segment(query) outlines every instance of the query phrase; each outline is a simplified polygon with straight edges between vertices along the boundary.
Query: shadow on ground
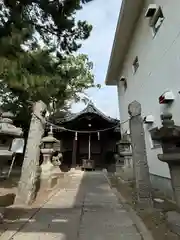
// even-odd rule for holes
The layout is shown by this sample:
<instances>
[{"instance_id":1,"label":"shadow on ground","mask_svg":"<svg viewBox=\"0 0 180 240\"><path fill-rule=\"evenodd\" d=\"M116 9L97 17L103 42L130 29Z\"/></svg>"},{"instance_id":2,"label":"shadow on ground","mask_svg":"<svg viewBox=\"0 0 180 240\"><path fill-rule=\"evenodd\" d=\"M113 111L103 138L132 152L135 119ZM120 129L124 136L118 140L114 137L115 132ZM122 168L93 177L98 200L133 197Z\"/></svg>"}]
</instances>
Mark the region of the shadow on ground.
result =
<instances>
[{"instance_id":1,"label":"shadow on ground","mask_svg":"<svg viewBox=\"0 0 180 240\"><path fill-rule=\"evenodd\" d=\"M89 173L85 173L82 178L81 183L76 194L72 197L75 192L75 188L72 184L63 187L66 188L67 186L67 191L62 189L62 191L67 192L67 194L61 195L61 191L58 193L41 209L33 207L31 209L14 207L6 211L5 216L4 223L0 225L0 229L1 233L6 230L10 231L17 230L17 224L21 223L24 227L20 229L20 234L27 233L30 232L34 234L37 233L57 233L61 234L67 239L73 239L75 240L79 233L79 227L84 211L95 211L98 209L103 210L103 206L97 202L97 205L86 202L86 210L84 207L84 203L86 194L93 198L100 194L103 196L107 195L107 191L104 180L94 173L94 178L90 178ZM27 220L30 215L32 216L30 221L27 225ZM74 202L68 199L73 199L74 197ZM16 237L20 240L22 238ZM73 180L73 174L72 176L72 182Z\"/></svg>"}]
</instances>

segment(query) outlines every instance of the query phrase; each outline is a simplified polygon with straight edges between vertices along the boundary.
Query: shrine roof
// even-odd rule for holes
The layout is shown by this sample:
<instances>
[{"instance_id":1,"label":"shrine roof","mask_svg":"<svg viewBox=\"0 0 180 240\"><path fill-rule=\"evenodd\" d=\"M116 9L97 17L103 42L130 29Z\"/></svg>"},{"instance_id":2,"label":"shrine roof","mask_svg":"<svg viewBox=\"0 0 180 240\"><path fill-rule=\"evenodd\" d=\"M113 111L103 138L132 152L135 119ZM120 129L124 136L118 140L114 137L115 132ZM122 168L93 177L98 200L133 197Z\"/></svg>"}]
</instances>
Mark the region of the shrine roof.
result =
<instances>
[{"instance_id":1,"label":"shrine roof","mask_svg":"<svg viewBox=\"0 0 180 240\"><path fill-rule=\"evenodd\" d=\"M69 122L75 120L81 116L85 115L92 114L96 115L100 117L106 121L110 123L118 124L119 120L117 119L115 119L105 115L105 114L95 107L95 105L91 102L89 102L86 107L87 108L85 108L81 111L77 113L74 113L70 114L64 118L64 119L60 122L63 123Z\"/></svg>"}]
</instances>

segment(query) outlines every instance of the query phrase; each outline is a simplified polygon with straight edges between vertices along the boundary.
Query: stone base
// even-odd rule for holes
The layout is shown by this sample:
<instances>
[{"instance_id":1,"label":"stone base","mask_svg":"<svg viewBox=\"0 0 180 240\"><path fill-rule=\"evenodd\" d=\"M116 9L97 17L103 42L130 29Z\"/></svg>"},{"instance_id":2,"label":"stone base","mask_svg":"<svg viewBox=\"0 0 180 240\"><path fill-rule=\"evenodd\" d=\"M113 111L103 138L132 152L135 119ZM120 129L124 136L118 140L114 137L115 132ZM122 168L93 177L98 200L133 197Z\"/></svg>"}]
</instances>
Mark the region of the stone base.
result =
<instances>
[{"instance_id":1,"label":"stone base","mask_svg":"<svg viewBox=\"0 0 180 240\"><path fill-rule=\"evenodd\" d=\"M76 167L72 167L70 170L70 172L75 172L76 171Z\"/></svg>"},{"instance_id":2,"label":"stone base","mask_svg":"<svg viewBox=\"0 0 180 240\"><path fill-rule=\"evenodd\" d=\"M52 172L52 176L56 177L61 178L64 176L64 172L61 171L59 167L60 166L55 166Z\"/></svg>"},{"instance_id":3,"label":"stone base","mask_svg":"<svg viewBox=\"0 0 180 240\"><path fill-rule=\"evenodd\" d=\"M168 226L172 232L173 232L179 235L180 237L180 213L178 213L174 211L169 211L171 212L167 212L166 216L167 218Z\"/></svg>"},{"instance_id":4,"label":"stone base","mask_svg":"<svg viewBox=\"0 0 180 240\"><path fill-rule=\"evenodd\" d=\"M132 168L128 168L127 166L127 168L123 167L122 168L117 171L119 172L116 172L116 176L121 178L124 182L129 182L133 181L133 170Z\"/></svg>"},{"instance_id":5,"label":"stone base","mask_svg":"<svg viewBox=\"0 0 180 240\"><path fill-rule=\"evenodd\" d=\"M40 190L39 188L40 192L42 190L47 190L47 191L52 189L58 182L58 177L56 176L54 176L48 179L40 179Z\"/></svg>"}]
</instances>

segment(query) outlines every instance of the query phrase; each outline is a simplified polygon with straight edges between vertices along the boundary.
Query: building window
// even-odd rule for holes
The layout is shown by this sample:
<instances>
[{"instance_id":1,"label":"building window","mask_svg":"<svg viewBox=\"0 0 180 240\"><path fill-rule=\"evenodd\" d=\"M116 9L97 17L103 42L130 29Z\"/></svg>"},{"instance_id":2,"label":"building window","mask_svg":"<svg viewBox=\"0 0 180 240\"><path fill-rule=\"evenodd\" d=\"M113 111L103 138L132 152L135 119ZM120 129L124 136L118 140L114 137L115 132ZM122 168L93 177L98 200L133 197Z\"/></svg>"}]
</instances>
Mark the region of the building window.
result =
<instances>
[{"instance_id":1,"label":"building window","mask_svg":"<svg viewBox=\"0 0 180 240\"><path fill-rule=\"evenodd\" d=\"M158 31L164 20L164 17L161 7L159 7L154 15L150 21L150 26L152 27L153 35L154 37Z\"/></svg>"},{"instance_id":2,"label":"building window","mask_svg":"<svg viewBox=\"0 0 180 240\"><path fill-rule=\"evenodd\" d=\"M134 75L139 67L139 61L137 56L136 56L133 62L133 66L132 64L133 70Z\"/></svg>"},{"instance_id":3,"label":"building window","mask_svg":"<svg viewBox=\"0 0 180 240\"><path fill-rule=\"evenodd\" d=\"M150 138L151 148L160 148L161 146L161 145L160 141L156 140L153 140L152 137L154 133L158 128L156 127L154 128L153 128L149 130Z\"/></svg>"}]
</instances>

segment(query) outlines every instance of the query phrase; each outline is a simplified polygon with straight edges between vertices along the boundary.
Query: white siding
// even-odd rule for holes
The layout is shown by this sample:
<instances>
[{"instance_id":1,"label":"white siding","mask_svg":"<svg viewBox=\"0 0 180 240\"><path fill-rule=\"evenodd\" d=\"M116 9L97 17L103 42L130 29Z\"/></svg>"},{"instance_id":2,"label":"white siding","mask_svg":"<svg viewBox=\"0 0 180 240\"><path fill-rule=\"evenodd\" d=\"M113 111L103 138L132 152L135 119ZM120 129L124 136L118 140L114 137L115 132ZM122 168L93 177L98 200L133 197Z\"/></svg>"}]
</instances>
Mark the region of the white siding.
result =
<instances>
[{"instance_id":1,"label":"white siding","mask_svg":"<svg viewBox=\"0 0 180 240\"><path fill-rule=\"evenodd\" d=\"M180 126L180 94L178 93L180 90L180 13L179 15L180 4L180 0L156 0L152 1L148 0L141 16L138 22L136 30L134 34L131 46L125 60L122 75L127 78L127 89L125 92L120 81L118 84L118 90L121 120L122 122L128 119L128 104L133 101L136 100L140 102L142 106L142 115L145 116L150 114L155 117L155 121L154 126L160 126L160 114L165 111L168 111L172 113L176 124ZM149 133L145 126L147 152L148 156L148 162L151 173L166 177L170 177L167 163L161 163L157 158L157 153L161 152L161 149L151 149L149 138ZM148 4L154 2L162 7L162 10L165 18L159 30L153 39L151 28L149 26L149 21L144 16ZM158 100L159 96L166 90L172 90L175 96L175 100L171 106L165 106L159 105ZM133 61L136 56L138 56L140 66L136 73L133 76L132 65ZM129 124L125 123L122 129L127 129Z\"/></svg>"}]
</instances>

